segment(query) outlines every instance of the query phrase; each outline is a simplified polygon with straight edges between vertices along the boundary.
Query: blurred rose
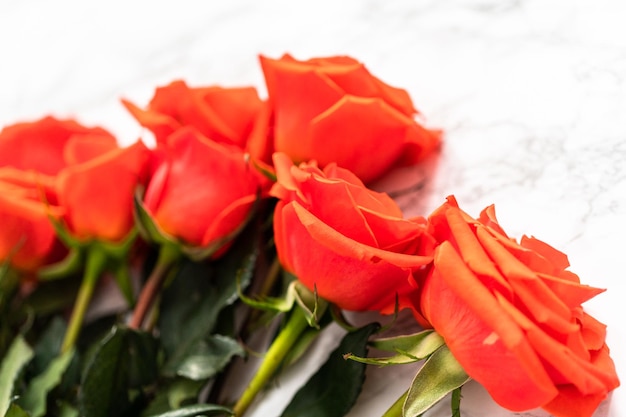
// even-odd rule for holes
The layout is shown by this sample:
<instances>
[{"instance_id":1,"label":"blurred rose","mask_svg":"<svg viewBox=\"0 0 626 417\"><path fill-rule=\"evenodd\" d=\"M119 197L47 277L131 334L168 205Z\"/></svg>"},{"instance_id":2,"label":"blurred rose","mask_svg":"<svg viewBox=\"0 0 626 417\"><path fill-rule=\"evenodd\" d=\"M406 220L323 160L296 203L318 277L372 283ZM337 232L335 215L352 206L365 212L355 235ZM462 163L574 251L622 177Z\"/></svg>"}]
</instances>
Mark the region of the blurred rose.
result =
<instances>
[{"instance_id":1,"label":"blurred rose","mask_svg":"<svg viewBox=\"0 0 626 417\"><path fill-rule=\"evenodd\" d=\"M151 180L146 191L144 201L145 208L162 231L192 246L203 246L215 245L223 247L236 231L245 223L262 188L267 187L267 180L249 164L243 151L236 146L216 143L208 139L192 128L181 128L169 137L164 159Z\"/></svg>"},{"instance_id":2,"label":"blurred rose","mask_svg":"<svg viewBox=\"0 0 626 417\"><path fill-rule=\"evenodd\" d=\"M59 217L60 209L54 205L56 197L53 192L53 180L49 177L32 172L27 173L7 167L0 169L0 235L0 265L7 260L12 267L27 272L34 272L43 265L55 259L58 253L55 249L57 244L55 231L48 216Z\"/></svg>"},{"instance_id":3,"label":"blurred rose","mask_svg":"<svg viewBox=\"0 0 626 417\"><path fill-rule=\"evenodd\" d=\"M92 128L83 126L72 120L61 120L51 117L46 117L36 121L18 123L4 128L0 133L0 220L2 226L0 233L0 260L11 259L11 264L18 269L34 272L37 268L58 258L62 254L49 216L60 219L64 211L59 205L55 183L57 174L68 166L116 146L115 138L102 128ZM71 142L84 143L91 143L91 154L79 146L70 146Z\"/></svg>"},{"instance_id":4,"label":"blurred rose","mask_svg":"<svg viewBox=\"0 0 626 417\"><path fill-rule=\"evenodd\" d=\"M75 162L76 155L66 150L66 144L73 138L82 138L94 143L98 143L105 149L116 146L115 138L105 130L97 127L93 128L85 127L72 120L59 120L52 117L46 117L36 121L19 123L5 127L0 133L0 167L7 166L26 171L31 170L49 175L55 175L67 165Z\"/></svg>"},{"instance_id":5,"label":"blurred rose","mask_svg":"<svg viewBox=\"0 0 626 417\"><path fill-rule=\"evenodd\" d=\"M566 270L569 264L565 255L537 239L524 237L519 244L507 236L496 221L493 205L484 210L478 220L472 218L458 208L456 201L452 197L429 217L433 236L442 244L436 249L433 269L423 284L421 298L423 315L444 338L452 353L470 376L482 384L499 404L511 410L518 411L541 407L558 417L590 417L598 405L619 383L605 340L605 326L584 312L581 304L603 291L580 283L576 275Z\"/></svg>"},{"instance_id":6,"label":"blurred rose","mask_svg":"<svg viewBox=\"0 0 626 417\"><path fill-rule=\"evenodd\" d=\"M276 153L274 159L277 175L277 181L270 193L281 200L275 208L274 225L276 246L281 263L311 290L317 289L319 296L347 310L375 310L392 314L398 295L400 308L412 307L417 292L412 273L432 261L432 241L425 233L425 218L404 219L399 208L386 194L371 191L351 172L330 163L322 172L314 163L304 163L296 168L286 154Z\"/></svg>"},{"instance_id":7,"label":"blurred rose","mask_svg":"<svg viewBox=\"0 0 626 417\"><path fill-rule=\"evenodd\" d=\"M264 133L272 139L274 149L290 156L296 163L315 160L322 166L333 163L351 171L366 183L380 176L397 164L414 164L440 146L440 133L425 128L415 121L414 117L417 113L409 96L405 90L391 87L369 73L363 64L349 57L332 57L298 61L288 55L277 60L261 57L261 63L265 77L269 96L270 116L269 131Z\"/></svg>"},{"instance_id":8,"label":"blurred rose","mask_svg":"<svg viewBox=\"0 0 626 417\"><path fill-rule=\"evenodd\" d=\"M103 153L99 143L78 141L68 143L68 147L76 147L72 152L76 157L76 163L62 170L58 175L57 184L59 204L64 210L63 218L70 233L80 240L89 240L93 239L111 242L118 242L124 239L134 226L133 212L134 208L133 198L137 186L146 184L149 158L149 150L140 141L127 148L113 148Z\"/></svg>"},{"instance_id":9,"label":"blurred rose","mask_svg":"<svg viewBox=\"0 0 626 417\"><path fill-rule=\"evenodd\" d=\"M192 126L209 139L218 143L235 145L250 152L249 136L260 113L263 105L254 87L224 88L216 86L195 88L188 87L184 81L179 80L157 89L146 110L144 110L123 99L124 104L141 125L153 132L159 145L166 143L167 137L180 128L186 126ZM258 146L264 147L264 143Z\"/></svg>"}]
</instances>

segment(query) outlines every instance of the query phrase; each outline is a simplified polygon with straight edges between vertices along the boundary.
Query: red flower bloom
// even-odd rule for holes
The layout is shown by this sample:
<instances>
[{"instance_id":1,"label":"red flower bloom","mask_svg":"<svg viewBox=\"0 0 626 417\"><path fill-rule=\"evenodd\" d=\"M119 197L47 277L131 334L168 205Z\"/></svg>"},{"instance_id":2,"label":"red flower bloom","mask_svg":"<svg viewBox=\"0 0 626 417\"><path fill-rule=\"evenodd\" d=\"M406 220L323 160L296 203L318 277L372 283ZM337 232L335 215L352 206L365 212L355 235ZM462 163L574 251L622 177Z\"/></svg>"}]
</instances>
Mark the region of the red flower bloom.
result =
<instances>
[{"instance_id":1,"label":"red flower bloom","mask_svg":"<svg viewBox=\"0 0 626 417\"><path fill-rule=\"evenodd\" d=\"M397 163L414 164L440 145L440 133L424 128L414 120L416 111L406 91L389 86L370 74L362 64L350 57L332 57L298 61L286 54L279 60L260 57L269 95L269 104L273 119L272 132L274 150L288 154L296 163L315 160L322 166L333 163L351 171L366 183L382 175Z\"/></svg>"},{"instance_id":2,"label":"red flower bloom","mask_svg":"<svg viewBox=\"0 0 626 417\"><path fill-rule=\"evenodd\" d=\"M56 234L49 217L58 217L62 211L52 203L54 199L52 178L43 175L39 175L33 172L27 173L9 168L0 168L0 234L0 263L7 261L15 268L28 272L34 272L41 266L53 260L55 256Z\"/></svg>"},{"instance_id":3,"label":"red flower bloom","mask_svg":"<svg viewBox=\"0 0 626 417\"><path fill-rule=\"evenodd\" d=\"M215 143L209 140L192 128L181 128L168 138L168 146L164 149L165 157L149 184L144 199L145 207L162 231L180 240L184 243L195 246L206 246L214 244L224 247L231 236L246 221L261 190L267 186L267 180L249 164L243 151L235 146Z\"/></svg>"},{"instance_id":4,"label":"red flower bloom","mask_svg":"<svg viewBox=\"0 0 626 417\"><path fill-rule=\"evenodd\" d=\"M136 187L147 182L149 151L142 142L138 142L127 148L114 148L103 153L100 143L82 142L80 143L71 143L75 148L76 159L85 161L70 166L61 171L57 179L57 185L60 206L65 210L63 218L71 234L81 240L95 239L112 242L118 242L125 238L134 226L133 212L134 206L133 200Z\"/></svg>"},{"instance_id":5,"label":"red flower bloom","mask_svg":"<svg viewBox=\"0 0 626 417\"><path fill-rule=\"evenodd\" d=\"M542 407L558 417L590 417L598 405L619 383L605 340L605 326L583 311L581 304L603 291L592 287L581 285L578 277L565 269L569 266L566 255L536 239L524 237L519 244L507 236L496 221L493 206L486 208L476 221L461 210L452 197L429 217L433 236L441 243L436 250L432 271L422 286L421 307L423 315L444 338L451 352L470 376L482 384L501 406L516 411Z\"/></svg>"},{"instance_id":6,"label":"red flower bloom","mask_svg":"<svg viewBox=\"0 0 626 417\"><path fill-rule=\"evenodd\" d=\"M130 102L123 100L123 103L140 124L153 132L158 144L165 144L169 135L184 126L192 126L209 139L215 142L238 146L249 151L248 140L256 120L259 115L263 105L254 87L224 88L215 86L195 88L188 87L184 81L179 80L157 89L146 110L142 110Z\"/></svg>"},{"instance_id":7,"label":"red flower bloom","mask_svg":"<svg viewBox=\"0 0 626 417\"><path fill-rule=\"evenodd\" d=\"M432 241L425 233L425 219L403 219L400 209L387 195L368 190L358 178L349 171L330 164L322 171L313 162L295 167L287 155L276 152L274 159L277 175L277 181L270 193L281 200L276 207L274 218L275 241L281 263L311 290L315 288L320 296L346 310L378 310L384 313L393 313L397 294L401 308L413 306L417 292L412 273L431 261Z\"/></svg>"},{"instance_id":8,"label":"red flower bloom","mask_svg":"<svg viewBox=\"0 0 626 417\"><path fill-rule=\"evenodd\" d=\"M61 254L54 229L49 217L60 219L65 211L60 207L54 177L69 166L85 160L116 146L115 138L104 129L85 127L72 120L59 120L52 117L46 117L33 122L18 123L4 128L0 133L0 220L3 226L0 232L0 260L10 259L12 265L16 268L33 272L42 265L58 259Z\"/></svg>"},{"instance_id":9,"label":"red flower bloom","mask_svg":"<svg viewBox=\"0 0 626 417\"><path fill-rule=\"evenodd\" d=\"M104 147L116 146L115 138L102 128L91 128L85 127L72 120L59 120L52 117L46 117L34 122L18 123L4 128L0 133L0 167L7 166L22 170L32 170L49 175L55 175L63 168L74 161L74 155L66 151L66 143L73 138L80 138L99 143Z\"/></svg>"}]
</instances>

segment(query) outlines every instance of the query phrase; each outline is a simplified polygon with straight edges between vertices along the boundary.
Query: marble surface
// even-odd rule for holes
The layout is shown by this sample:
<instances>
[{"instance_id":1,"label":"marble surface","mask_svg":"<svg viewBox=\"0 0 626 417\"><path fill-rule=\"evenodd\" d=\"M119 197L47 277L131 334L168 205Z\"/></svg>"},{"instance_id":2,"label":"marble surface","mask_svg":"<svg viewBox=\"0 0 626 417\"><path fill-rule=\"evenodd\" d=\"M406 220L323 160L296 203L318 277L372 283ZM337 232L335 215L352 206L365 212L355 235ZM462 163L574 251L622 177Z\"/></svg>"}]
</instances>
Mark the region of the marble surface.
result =
<instances>
[{"instance_id":1,"label":"marble surface","mask_svg":"<svg viewBox=\"0 0 626 417\"><path fill-rule=\"evenodd\" d=\"M626 230L626 4L621 0L370 0L264 1L180 2L110 0L106 2L23 0L3 0L0 4L0 126L53 114L107 127L125 143L145 134L118 102L122 96L140 104L147 103L155 87L183 77L190 85L255 85L265 95L257 54L277 57L288 51L298 58L346 53L364 62L372 73L389 83L407 89L430 125L445 129L445 144L436 164L402 170L379 186L393 192L408 215L426 214L454 193L462 207L472 215L494 202L502 225L511 236L534 235L567 253L582 282L609 290L586 304L587 311L608 325L608 342L622 380L626 375L626 329L623 325L626 259L622 237ZM379 416L409 384L415 368L370 368L363 396L349 416ZM325 356L337 342L338 329L330 327L299 367L282 376L249 416L266 417L278 415L315 360ZM471 384L464 390L463 417L506 417L520 415L500 409L478 385ZM599 417L626 416L626 395L620 387L595 415ZM448 417L449 410L445 404L426 415L430 417ZM546 416L537 410L524 416Z\"/></svg>"}]
</instances>

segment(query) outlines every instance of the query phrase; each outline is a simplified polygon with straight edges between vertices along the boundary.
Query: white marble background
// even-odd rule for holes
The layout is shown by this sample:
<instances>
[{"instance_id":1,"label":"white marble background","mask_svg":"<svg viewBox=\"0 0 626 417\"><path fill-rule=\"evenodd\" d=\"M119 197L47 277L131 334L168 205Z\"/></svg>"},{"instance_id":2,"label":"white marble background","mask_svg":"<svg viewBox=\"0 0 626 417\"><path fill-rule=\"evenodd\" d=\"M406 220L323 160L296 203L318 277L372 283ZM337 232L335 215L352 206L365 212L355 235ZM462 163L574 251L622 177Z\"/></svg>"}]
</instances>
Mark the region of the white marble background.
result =
<instances>
[{"instance_id":1,"label":"white marble background","mask_svg":"<svg viewBox=\"0 0 626 417\"><path fill-rule=\"evenodd\" d=\"M476 215L485 206L495 202L502 225L512 235L532 234L566 252L584 283L609 289L586 305L589 312L608 324L608 341L622 379L626 378L626 328L623 324L626 258L623 236L626 232L626 3L622 0L420 0L214 1L159 1L1 0L0 5L0 126L53 114L62 117L76 117L84 123L104 125L126 144L145 134L118 102L122 96L145 105L156 87L182 77L192 85L256 85L265 95L257 53L277 57L288 51L299 58L344 53L364 61L372 72L390 84L406 88L431 125L445 129L445 143L438 165L424 180L424 169L406 169L396 176L395 191L424 181L423 189L397 198L408 214L426 214L453 193L469 214ZM408 385L414 368L371 369L362 400L349 416L379 416ZM301 368L285 375L250 416L269 417L278 415L305 374ZM478 385L464 389L464 417L505 417L520 415L499 409ZM620 387L596 415L603 417L626 416L626 396ZM318 357L337 342L332 327L316 346ZM428 414L433 417L449 416L446 405Z\"/></svg>"}]
</instances>

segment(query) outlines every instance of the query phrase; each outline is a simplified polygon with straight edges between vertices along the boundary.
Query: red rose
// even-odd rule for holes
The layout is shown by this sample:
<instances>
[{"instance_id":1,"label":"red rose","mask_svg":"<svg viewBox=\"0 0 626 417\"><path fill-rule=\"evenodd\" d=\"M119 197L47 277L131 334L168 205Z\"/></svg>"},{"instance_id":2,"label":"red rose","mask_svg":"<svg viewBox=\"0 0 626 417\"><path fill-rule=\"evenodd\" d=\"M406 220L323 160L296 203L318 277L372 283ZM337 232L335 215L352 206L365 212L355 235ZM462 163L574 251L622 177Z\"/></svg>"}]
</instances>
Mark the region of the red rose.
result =
<instances>
[{"instance_id":1,"label":"red rose","mask_svg":"<svg viewBox=\"0 0 626 417\"><path fill-rule=\"evenodd\" d=\"M49 175L55 175L63 168L74 161L75 156L66 151L66 143L73 138L86 138L93 143L100 143L105 149L116 145L115 138L102 128L91 128L85 127L72 120L59 120L52 117L46 117L36 121L20 123L5 127L0 133L0 167L7 166L22 170L32 170Z\"/></svg>"},{"instance_id":2,"label":"red rose","mask_svg":"<svg viewBox=\"0 0 626 417\"><path fill-rule=\"evenodd\" d=\"M164 87L157 88L155 94L145 111L127 101L123 100L124 104L140 124L153 132L158 144L164 144L168 136L180 128L186 126L192 126L209 139L219 143L234 145L247 150L249 137L263 104L256 91L253 87L225 88L215 86L209 87L189 88L184 81L178 80Z\"/></svg>"},{"instance_id":3,"label":"red rose","mask_svg":"<svg viewBox=\"0 0 626 417\"><path fill-rule=\"evenodd\" d=\"M133 212L134 206L133 200L135 189L140 185L146 183L149 157L149 151L141 141L127 148L115 148L104 151L99 143L80 141L68 143L68 149L75 157L77 163L66 168L59 173L57 180L57 186L60 206L64 209L64 221L71 234L80 240L94 239L111 242L118 242L124 239L134 226Z\"/></svg>"},{"instance_id":4,"label":"red rose","mask_svg":"<svg viewBox=\"0 0 626 417\"><path fill-rule=\"evenodd\" d=\"M597 295L601 290L580 284L579 277L565 269L569 266L566 255L536 239L524 237L519 244L507 236L496 221L493 206L484 210L478 220L472 218L458 208L456 201L451 196L447 202L433 213L429 219L434 237L441 243L436 250L432 270L422 287L421 306L423 315L444 338L451 352L470 376L482 384L499 404L508 409L518 411L541 407L558 417L590 417L598 405L619 383L605 340L605 326L584 312L581 303Z\"/></svg>"},{"instance_id":5,"label":"red rose","mask_svg":"<svg viewBox=\"0 0 626 417\"><path fill-rule=\"evenodd\" d=\"M92 157L96 154L116 146L114 137L103 129L85 127L72 120L59 120L52 117L46 117L36 121L20 123L5 127L0 133L0 207L0 215L2 227L0 233L0 260L11 259L11 263L14 267L31 272L52 260L57 260L61 254L56 250L59 246L49 216L60 218L64 211L59 205L57 191L55 185L55 176L68 166ZM71 143L91 143L91 147L68 145Z\"/></svg>"},{"instance_id":6,"label":"red rose","mask_svg":"<svg viewBox=\"0 0 626 417\"><path fill-rule=\"evenodd\" d=\"M296 163L315 160L322 166L334 163L351 171L366 183L382 175L396 163L409 164L417 162L439 146L440 133L426 129L414 120L416 111L406 91L389 86L370 74L362 64L350 57L332 57L298 61L288 55L277 60L261 57L261 62L267 85L270 108L273 114L273 145L275 150L289 155Z\"/></svg>"},{"instance_id":7,"label":"red rose","mask_svg":"<svg viewBox=\"0 0 626 417\"><path fill-rule=\"evenodd\" d=\"M56 233L48 216L56 217L60 216L60 209L54 205L55 200L52 179L46 176L37 174L33 172L27 173L7 167L0 169L0 235L0 265L6 261L15 268L28 272L34 272L41 266L51 261L55 258Z\"/></svg>"},{"instance_id":8,"label":"red rose","mask_svg":"<svg viewBox=\"0 0 626 417\"><path fill-rule=\"evenodd\" d=\"M317 289L319 296L347 310L378 310L384 313L393 313L397 295L401 307L412 307L417 286L411 274L430 262L432 258L423 254L432 253L432 243L425 233L425 220L420 218L406 220L392 199L385 194L368 190L356 176L347 170L330 163L322 172L313 162L295 167L287 154L275 153L274 158L278 181L269 193L281 200L276 207L274 218L275 241L281 263L311 290Z\"/></svg>"},{"instance_id":9,"label":"red rose","mask_svg":"<svg viewBox=\"0 0 626 417\"><path fill-rule=\"evenodd\" d=\"M250 214L260 189L266 187L268 181L249 164L243 151L236 146L216 143L206 138L192 128L181 128L168 138L168 146L164 148L165 158L156 171L147 188L144 200L145 208L162 231L191 246L225 245L225 240L243 224Z\"/></svg>"}]
</instances>

